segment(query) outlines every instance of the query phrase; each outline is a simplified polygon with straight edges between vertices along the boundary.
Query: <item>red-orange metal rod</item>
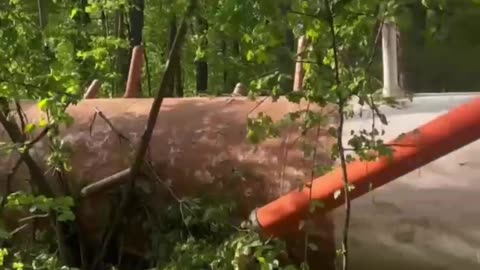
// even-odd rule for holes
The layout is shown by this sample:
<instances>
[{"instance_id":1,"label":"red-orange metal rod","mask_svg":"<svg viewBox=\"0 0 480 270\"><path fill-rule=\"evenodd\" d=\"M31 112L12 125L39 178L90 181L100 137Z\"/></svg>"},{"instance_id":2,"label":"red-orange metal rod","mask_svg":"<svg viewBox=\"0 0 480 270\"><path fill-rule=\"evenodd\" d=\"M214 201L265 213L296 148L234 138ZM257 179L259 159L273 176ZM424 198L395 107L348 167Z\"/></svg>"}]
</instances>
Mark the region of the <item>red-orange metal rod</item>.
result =
<instances>
[{"instance_id":1,"label":"red-orange metal rod","mask_svg":"<svg viewBox=\"0 0 480 270\"><path fill-rule=\"evenodd\" d=\"M142 46L138 45L133 48L132 53L130 66L127 83L126 84L126 90L123 97L126 98L134 98L139 96L140 92L141 84L142 70L144 58L144 51Z\"/></svg>"},{"instance_id":2,"label":"red-orange metal rod","mask_svg":"<svg viewBox=\"0 0 480 270\"><path fill-rule=\"evenodd\" d=\"M352 199L358 197L395 179L435 160L480 138L480 98L479 98L460 106L412 131L392 141L394 153L393 158L383 157L376 161L367 162L363 161L357 161L350 163L347 167L349 183L355 187L349 194ZM309 190L306 186L302 191L291 192L256 210L253 217L266 235L279 236L286 233L298 230L299 224L307 212L310 204ZM311 189L311 199L322 201L325 206L323 211L329 211L343 204L344 200L342 195L334 199L335 191L341 190L343 195L343 185L341 168L337 168L331 172L314 180Z\"/></svg>"},{"instance_id":3,"label":"red-orange metal rod","mask_svg":"<svg viewBox=\"0 0 480 270\"><path fill-rule=\"evenodd\" d=\"M86 92L83 98L86 99L92 99L96 98L101 87L101 83L98 79L94 79L96 80L93 80Z\"/></svg>"}]
</instances>

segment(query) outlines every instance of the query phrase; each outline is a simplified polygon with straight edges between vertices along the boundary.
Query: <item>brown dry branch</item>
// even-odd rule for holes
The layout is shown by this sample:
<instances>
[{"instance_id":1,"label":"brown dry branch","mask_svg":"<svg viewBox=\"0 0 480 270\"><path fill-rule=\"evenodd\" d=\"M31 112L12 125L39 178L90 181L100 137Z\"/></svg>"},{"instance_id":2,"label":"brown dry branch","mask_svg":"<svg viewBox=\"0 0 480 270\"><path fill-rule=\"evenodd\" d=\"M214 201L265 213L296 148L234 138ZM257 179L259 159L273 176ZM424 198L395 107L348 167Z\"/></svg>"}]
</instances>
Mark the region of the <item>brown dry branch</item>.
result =
<instances>
[{"instance_id":1,"label":"brown dry branch","mask_svg":"<svg viewBox=\"0 0 480 270\"><path fill-rule=\"evenodd\" d=\"M36 138L31 141L26 143L26 137L16 122L8 119L8 102L5 98L1 98L0 101L2 104L2 112L0 112L0 123L7 133L13 143L18 144L25 144L26 148L25 150L20 152L20 158L17 166L20 166L22 160L25 163L29 171L31 180L30 183L37 187L40 193L48 197L54 197L54 192L48 183L43 171L33 158L31 156L28 151L35 143L39 141L47 134L49 127L42 131ZM63 238L57 238L57 242L61 259L64 263L68 263L67 254L71 253L66 243ZM65 229L63 224L56 222L55 231L59 237ZM21 108L19 104L17 104L17 110L21 112ZM23 226L19 230L24 229L27 225ZM54 214L50 218L55 219ZM9 178L13 179L13 175Z\"/></svg>"},{"instance_id":2,"label":"brown dry branch","mask_svg":"<svg viewBox=\"0 0 480 270\"><path fill-rule=\"evenodd\" d=\"M123 170L118 172L101 180L86 186L82 189L80 193L82 198L85 198L94 194L97 194L104 191L125 183L128 179L130 172L130 168ZM144 165L149 171L151 175L146 174L146 176L150 176L167 189L170 194L177 202L181 203L182 200L177 196L168 184L161 179L154 169L149 158L145 158L146 160ZM102 118L116 135L122 140L126 141L131 149L133 150L134 146L130 139L120 131L102 111L97 108L94 117L95 120L97 114Z\"/></svg>"},{"instance_id":3,"label":"brown dry branch","mask_svg":"<svg viewBox=\"0 0 480 270\"><path fill-rule=\"evenodd\" d=\"M84 198L104 191L122 184L126 182L130 173L130 169L126 169L119 172L94 183L88 185L81 190L81 197ZM168 191L171 196L179 205L180 212L185 226L188 227L183 213L183 208L190 209L178 195L176 195L170 185L161 179L161 178L155 170L149 158L147 157L144 164L149 171L149 173L144 174L148 177L154 180L164 187ZM95 120L97 113L107 124L111 129L119 138L124 140L128 143L129 147L133 150L134 146L130 139L125 135L117 128L113 124L109 118L100 110L97 107L94 117ZM190 233L187 228L188 233Z\"/></svg>"},{"instance_id":4,"label":"brown dry branch","mask_svg":"<svg viewBox=\"0 0 480 270\"><path fill-rule=\"evenodd\" d=\"M5 185L6 185L5 190L5 197L3 197L1 202L0 205L0 210L4 207L7 201L7 197L8 195L11 191L11 183L17 171L24 160L24 156L22 155L18 158L16 162L8 174L7 177ZM42 139L47 133L50 127L46 127L37 137L25 144L25 148L23 151L28 153L28 152L34 145L36 143Z\"/></svg>"},{"instance_id":5,"label":"brown dry branch","mask_svg":"<svg viewBox=\"0 0 480 270\"><path fill-rule=\"evenodd\" d=\"M149 61L147 53L147 49L145 37L142 43L142 44L142 45L144 49L144 54L145 68L147 80L147 88L148 96L152 96L151 76L149 65Z\"/></svg>"},{"instance_id":6,"label":"brown dry branch","mask_svg":"<svg viewBox=\"0 0 480 270\"><path fill-rule=\"evenodd\" d=\"M317 152L320 134L320 126L317 126L316 131L316 138L315 145L313 150L312 159L313 163L312 164L310 179L309 184L309 201L312 202L312 187L315 175L316 169L317 171L316 162ZM304 258L304 262L308 262L308 249L310 248L308 242L309 244L309 233L310 232L306 231L305 236ZM309 212L306 213L309 215L314 214Z\"/></svg>"},{"instance_id":7,"label":"brown dry branch","mask_svg":"<svg viewBox=\"0 0 480 270\"><path fill-rule=\"evenodd\" d=\"M21 124L21 129L25 131L26 123L28 120L26 115L21 107L21 106L18 100L15 101L15 102L17 113L19 117Z\"/></svg>"},{"instance_id":8,"label":"brown dry branch","mask_svg":"<svg viewBox=\"0 0 480 270\"><path fill-rule=\"evenodd\" d=\"M106 190L124 183L129 179L130 173L130 168L123 170L102 179L93 183L88 185L81 189L80 196L81 198L85 198L94 195L92 194L97 194Z\"/></svg>"},{"instance_id":9,"label":"brown dry branch","mask_svg":"<svg viewBox=\"0 0 480 270\"><path fill-rule=\"evenodd\" d=\"M158 116L164 97L164 93L166 92L168 85L168 79L172 74L178 61L175 61L179 54L181 48L184 42L187 30L187 21L196 9L197 0L191 0L190 5L185 15L179 28L171 49L164 73L162 77L159 89L153 101L147 122L146 128L142 136L131 167L130 166L129 181L129 187L125 190L118 208L114 215L111 225L106 234L101 248L91 267L92 270L96 269L99 263L103 258L113 235L119 225L122 214L131 197L132 189L136 178L140 172L152 135L153 130L156 124Z\"/></svg>"},{"instance_id":10,"label":"brown dry branch","mask_svg":"<svg viewBox=\"0 0 480 270\"><path fill-rule=\"evenodd\" d=\"M20 154L21 158L26 164L29 170L32 181L33 179L38 187L40 192L48 196L52 196L53 192L46 179L41 169L27 151L22 151ZM0 113L0 122L9 136L13 143L20 144L25 144L25 137L15 122L9 121L4 113ZM30 144L30 149L34 143L28 143L27 148ZM38 137L38 138L35 142L39 141L42 138ZM43 135L47 134L43 132L39 135Z\"/></svg>"}]
</instances>

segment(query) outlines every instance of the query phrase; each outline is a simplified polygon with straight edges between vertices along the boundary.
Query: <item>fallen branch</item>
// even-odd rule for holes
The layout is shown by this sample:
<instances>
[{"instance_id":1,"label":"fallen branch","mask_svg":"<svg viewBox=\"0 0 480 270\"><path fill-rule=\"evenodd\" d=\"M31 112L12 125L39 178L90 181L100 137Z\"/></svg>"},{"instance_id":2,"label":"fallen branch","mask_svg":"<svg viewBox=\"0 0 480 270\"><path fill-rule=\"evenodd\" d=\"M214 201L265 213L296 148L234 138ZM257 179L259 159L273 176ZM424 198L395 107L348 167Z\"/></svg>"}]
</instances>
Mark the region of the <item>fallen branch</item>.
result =
<instances>
[{"instance_id":1,"label":"fallen branch","mask_svg":"<svg viewBox=\"0 0 480 270\"><path fill-rule=\"evenodd\" d=\"M44 136L46 136L51 127L52 126L48 126L42 130L34 139L25 143L25 147L24 151L27 152L38 142L43 139Z\"/></svg>"},{"instance_id":2,"label":"fallen branch","mask_svg":"<svg viewBox=\"0 0 480 270\"><path fill-rule=\"evenodd\" d=\"M130 143L131 145L131 142L129 138L127 137L115 127L111 121L107 118L103 112L96 107L95 108L95 114L98 114L107 124L110 128L119 138L124 140ZM96 118L94 115L94 119ZM93 123L92 124L93 126ZM91 131L90 132L91 134Z\"/></svg>"},{"instance_id":3,"label":"fallen branch","mask_svg":"<svg viewBox=\"0 0 480 270\"><path fill-rule=\"evenodd\" d=\"M20 221L21 223L36 219L41 218L46 218L50 217L50 214L48 213L46 214L40 214L34 215L19 219L19 223Z\"/></svg>"},{"instance_id":4,"label":"fallen branch","mask_svg":"<svg viewBox=\"0 0 480 270\"><path fill-rule=\"evenodd\" d=\"M81 190L80 194L81 198L85 198L92 195L100 193L118 186L124 184L129 178L130 169L125 169L94 183L86 186ZM131 149L133 150L134 146L130 139L120 131L102 111L96 108L96 110L93 121L96 119L96 115L99 115L107 124L116 135L121 139L126 141ZM182 201L174 192L168 184L164 182L154 169L149 158L145 158L147 159L144 163L145 167L150 171L151 177L155 179L159 183L166 188L166 189L170 194L177 202L182 203ZM92 124L90 128L92 128Z\"/></svg>"},{"instance_id":5,"label":"fallen branch","mask_svg":"<svg viewBox=\"0 0 480 270\"><path fill-rule=\"evenodd\" d=\"M147 151L158 116L164 98L164 94L169 86L167 78L171 77L177 63L176 60L184 41L186 33L186 21L193 11L196 6L195 0L192 0L188 11L180 26L172 46L164 74L163 74L160 86L156 96L153 101L149 115L146 128L142 136L137 152L136 152L134 161L131 167L131 180L133 181L140 170L145 154Z\"/></svg>"},{"instance_id":6,"label":"fallen branch","mask_svg":"<svg viewBox=\"0 0 480 270\"><path fill-rule=\"evenodd\" d=\"M126 182L129 178L131 172L130 168L123 170L116 173L112 175L102 179L101 180L86 186L86 187L82 188L80 195L81 198L85 198L112 188L113 187L120 185Z\"/></svg>"},{"instance_id":7,"label":"fallen branch","mask_svg":"<svg viewBox=\"0 0 480 270\"><path fill-rule=\"evenodd\" d=\"M143 134L133 162L129 172L129 176L130 186L123 195L119 206L117 209L110 227L105 236L102 247L93 262L91 268L92 270L96 269L98 265L103 258L107 248L110 243L111 239L119 224L124 209L129 202L135 181L135 179L140 172L152 135L153 130L156 124L161 105L168 86L168 82L167 78L171 76L176 64L179 64L175 60L179 53L185 39L187 28L187 21L196 8L196 0L191 0L190 5L183 19L173 43L159 89L156 96L153 101L147 122L147 126Z\"/></svg>"}]
</instances>

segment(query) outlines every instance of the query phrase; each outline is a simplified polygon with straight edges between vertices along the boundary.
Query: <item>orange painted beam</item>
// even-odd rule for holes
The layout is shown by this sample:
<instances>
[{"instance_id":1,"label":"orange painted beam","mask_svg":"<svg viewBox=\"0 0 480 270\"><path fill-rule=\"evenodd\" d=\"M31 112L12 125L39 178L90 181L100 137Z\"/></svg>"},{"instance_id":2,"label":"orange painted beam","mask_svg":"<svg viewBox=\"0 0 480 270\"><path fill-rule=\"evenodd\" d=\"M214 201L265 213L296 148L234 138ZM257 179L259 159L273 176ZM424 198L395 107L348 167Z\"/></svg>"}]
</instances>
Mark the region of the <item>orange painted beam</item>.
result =
<instances>
[{"instance_id":1,"label":"orange painted beam","mask_svg":"<svg viewBox=\"0 0 480 270\"><path fill-rule=\"evenodd\" d=\"M480 138L480 98L479 98L460 106L412 131L392 141L394 153L392 158L383 157L375 161L368 162L364 161L354 161L347 166L349 183L355 187L349 194L352 200L372 190L390 182L449 153L458 149ZM307 212L310 204L309 188L305 187L302 191L291 192L260 208L252 213L253 221L268 235L279 236L297 230L300 222ZM341 168L337 168L329 173L314 180L311 189L311 198L322 201L324 205L323 211L329 211L343 204L343 185ZM342 190L342 194L335 199L334 195L338 190Z\"/></svg>"},{"instance_id":2,"label":"orange painted beam","mask_svg":"<svg viewBox=\"0 0 480 270\"><path fill-rule=\"evenodd\" d=\"M86 92L83 98L86 99L92 99L96 98L101 87L101 83L102 84L98 79L94 79L96 80L93 80Z\"/></svg>"},{"instance_id":3,"label":"orange painted beam","mask_svg":"<svg viewBox=\"0 0 480 270\"><path fill-rule=\"evenodd\" d=\"M144 51L142 46L138 45L133 48L132 53L131 60L128 77L126 85L126 90L123 97L126 98L134 98L139 96L140 94L141 83L142 71L144 56L143 55Z\"/></svg>"}]
</instances>

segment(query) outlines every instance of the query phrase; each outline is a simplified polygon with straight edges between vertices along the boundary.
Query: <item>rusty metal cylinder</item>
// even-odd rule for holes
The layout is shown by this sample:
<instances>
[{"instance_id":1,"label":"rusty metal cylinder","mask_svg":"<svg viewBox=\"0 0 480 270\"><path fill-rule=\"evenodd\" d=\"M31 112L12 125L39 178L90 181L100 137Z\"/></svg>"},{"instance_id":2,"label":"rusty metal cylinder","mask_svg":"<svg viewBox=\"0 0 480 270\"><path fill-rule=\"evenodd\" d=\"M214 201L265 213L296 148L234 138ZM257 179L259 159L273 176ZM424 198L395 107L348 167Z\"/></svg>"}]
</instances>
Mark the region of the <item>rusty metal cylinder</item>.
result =
<instances>
[{"instance_id":1,"label":"rusty metal cylinder","mask_svg":"<svg viewBox=\"0 0 480 270\"><path fill-rule=\"evenodd\" d=\"M94 80L93 80L86 92L83 98L86 99L92 99L96 98L101 87L102 82L97 79L96 79Z\"/></svg>"},{"instance_id":2,"label":"rusty metal cylinder","mask_svg":"<svg viewBox=\"0 0 480 270\"><path fill-rule=\"evenodd\" d=\"M141 88L142 71L144 60L144 51L143 46L138 45L133 48L132 53L131 60L126 88L123 98L130 98L139 97Z\"/></svg>"}]
</instances>

